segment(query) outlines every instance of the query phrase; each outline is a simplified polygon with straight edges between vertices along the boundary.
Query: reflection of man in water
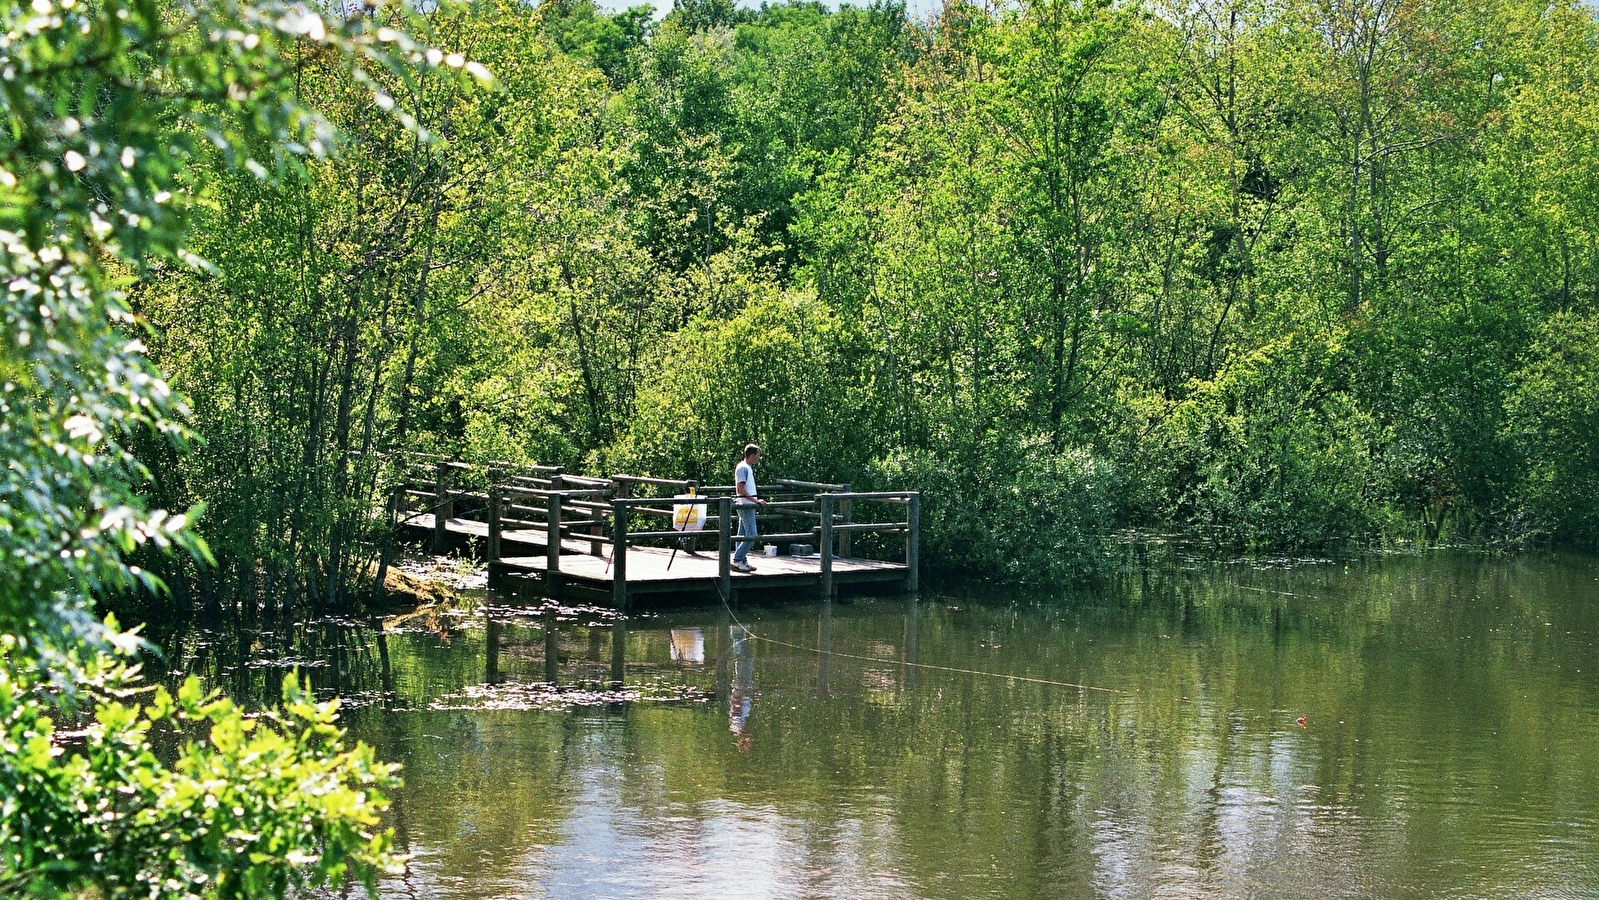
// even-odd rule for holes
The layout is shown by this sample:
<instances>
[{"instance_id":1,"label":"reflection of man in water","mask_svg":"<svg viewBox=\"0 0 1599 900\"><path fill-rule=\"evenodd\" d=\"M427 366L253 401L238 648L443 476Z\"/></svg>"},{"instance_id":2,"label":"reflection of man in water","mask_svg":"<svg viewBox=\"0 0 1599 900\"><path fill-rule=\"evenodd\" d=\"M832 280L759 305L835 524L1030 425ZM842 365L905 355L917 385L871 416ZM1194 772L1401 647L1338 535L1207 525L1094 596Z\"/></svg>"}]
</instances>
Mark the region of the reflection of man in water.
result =
<instances>
[{"instance_id":1,"label":"reflection of man in water","mask_svg":"<svg viewBox=\"0 0 1599 900\"><path fill-rule=\"evenodd\" d=\"M754 695L754 659L753 638L744 626L735 626L730 629L732 644L734 672L729 697L729 713L730 729L736 736L736 745L741 752L747 752L752 741L752 735L748 723Z\"/></svg>"}]
</instances>

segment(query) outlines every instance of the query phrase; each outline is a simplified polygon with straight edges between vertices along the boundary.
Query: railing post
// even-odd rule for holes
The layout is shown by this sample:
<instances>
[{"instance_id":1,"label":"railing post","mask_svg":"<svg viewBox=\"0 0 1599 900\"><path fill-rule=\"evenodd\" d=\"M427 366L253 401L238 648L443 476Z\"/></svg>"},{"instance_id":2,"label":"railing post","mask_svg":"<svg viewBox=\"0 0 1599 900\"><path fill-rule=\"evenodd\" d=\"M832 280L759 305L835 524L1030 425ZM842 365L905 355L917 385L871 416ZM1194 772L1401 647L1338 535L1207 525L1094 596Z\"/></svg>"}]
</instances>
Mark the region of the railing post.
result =
<instances>
[{"instance_id":1,"label":"railing post","mask_svg":"<svg viewBox=\"0 0 1599 900\"><path fill-rule=\"evenodd\" d=\"M488 527L487 550L488 559L491 565L499 561L501 555L502 509L502 498L501 489L496 486L491 486L488 495Z\"/></svg>"},{"instance_id":2,"label":"railing post","mask_svg":"<svg viewBox=\"0 0 1599 900\"><path fill-rule=\"evenodd\" d=\"M434 522L433 551L442 552L446 540L448 520L453 517L453 506L449 492L449 467L446 461L442 460L436 463L435 482L435 492L433 508Z\"/></svg>"},{"instance_id":3,"label":"railing post","mask_svg":"<svg viewBox=\"0 0 1599 900\"><path fill-rule=\"evenodd\" d=\"M558 596L560 589L561 515L562 495L552 492L546 497L546 593L552 598Z\"/></svg>"},{"instance_id":4,"label":"railing post","mask_svg":"<svg viewBox=\"0 0 1599 900\"><path fill-rule=\"evenodd\" d=\"M834 498L829 494L822 494L817 497L820 507L820 531L819 546L821 565L820 594L824 601L830 601L833 595L833 522Z\"/></svg>"},{"instance_id":5,"label":"railing post","mask_svg":"<svg viewBox=\"0 0 1599 900\"><path fill-rule=\"evenodd\" d=\"M631 498L631 484L612 475L611 481L613 494L613 500L624 500ZM613 545L613 555L615 551L615 545Z\"/></svg>"},{"instance_id":6,"label":"railing post","mask_svg":"<svg viewBox=\"0 0 1599 900\"><path fill-rule=\"evenodd\" d=\"M847 531L838 535L838 554L840 558L847 559L852 557L852 533ZM840 523L847 525L852 522L852 501L848 498L844 498L838 501L838 508ZM843 494L851 492L852 488L848 482L842 485Z\"/></svg>"},{"instance_id":7,"label":"railing post","mask_svg":"<svg viewBox=\"0 0 1599 900\"><path fill-rule=\"evenodd\" d=\"M732 509L732 499L724 497L717 500L718 529L718 573L720 594L724 602L730 602L731 577L731 534L730 517Z\"/></svg>"},{"instance_id":8,"label":"railing post","mask_svg":"<svg viewBox=\"0 0 1599 900\"><path fill-rule=\"evenodd\" d=\"M391 495L391 508L393 525L396 529L402 524L405 518L405 507L407 496L407 488L403 478L393 489Z\"/></svg>"},{"instance_id":9,"label":"railing post","mask_svg":"<svg viewBox=\"0 0 1599 900\"><path fill-rule=\"evenodd\" d=\"M500 463L491 461L485 465L485 472L487 481L485 490L488 506L492 507L494 494L504 477L503 467ZM485 513L485 521L493 510L486 508Z\"/></svg>"},{"instance_id":10,"label":"railing post","mask_svg":"<svg viewBox=\"0 0 1599 900\"><path fill-rule=\"evenodd\" d=\"M906 555L906 565L905 590L913 594L919 590L919 526L920 492L911 492L908 499L907 510Z\"/></svg>"},{"instance_id":11,"label":"railing post","mask_svg":"<svg viewBox=\"0 0 1599 900\"><path fill-rule=\"evenodd\" d=\"M612 571L613 582L612 587L613 605L619 613L625 614L628 606L628 589L626 577L628 514L627 502L623 499L613 499L612 506L613 518Z\"/></svg>"}]
</instances>

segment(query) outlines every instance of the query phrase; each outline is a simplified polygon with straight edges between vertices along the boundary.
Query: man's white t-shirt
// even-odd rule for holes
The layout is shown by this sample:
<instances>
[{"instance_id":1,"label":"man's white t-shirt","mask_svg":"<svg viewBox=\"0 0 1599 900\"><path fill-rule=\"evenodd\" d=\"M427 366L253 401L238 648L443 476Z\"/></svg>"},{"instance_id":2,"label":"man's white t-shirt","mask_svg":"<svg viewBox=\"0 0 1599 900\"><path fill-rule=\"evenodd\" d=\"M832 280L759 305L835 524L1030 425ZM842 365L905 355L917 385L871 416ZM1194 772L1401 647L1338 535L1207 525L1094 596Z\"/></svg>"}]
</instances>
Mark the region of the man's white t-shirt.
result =
<instances>
[{"instance_id":1,"label":"man's white t-shirt","mask_svg":"<svg viewBox=\"0 0 1599 900\"><path fill-rule=\"evenodd\" d=\"M744 485L746 495L737 495L736 505L743 506L752 506L756 505L752 498L758 495L753 473L753 469L748 462L740 462L735 471L735 485Z\"/></svg>"}]
</instances>

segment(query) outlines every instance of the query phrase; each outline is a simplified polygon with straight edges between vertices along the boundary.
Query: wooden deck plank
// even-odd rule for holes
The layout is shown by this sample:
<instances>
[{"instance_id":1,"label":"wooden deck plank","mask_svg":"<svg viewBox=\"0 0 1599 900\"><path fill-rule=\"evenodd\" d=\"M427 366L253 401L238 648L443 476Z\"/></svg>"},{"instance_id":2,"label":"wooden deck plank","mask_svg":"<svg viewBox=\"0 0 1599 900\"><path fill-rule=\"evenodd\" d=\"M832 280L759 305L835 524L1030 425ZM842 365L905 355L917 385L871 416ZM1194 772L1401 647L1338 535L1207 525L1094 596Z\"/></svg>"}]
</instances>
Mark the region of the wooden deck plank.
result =
<instances>
[{"instance_id":1,"label":"wooden deck plank","mask_svg":"<svg viewBox=\"0 0 1599 900\"><path fill-rule=\"evenodd\" d=\"M714 589L719 579L719 559L715 548L704 549L705 534L700 536L700 552L694 554L657 547L629 547L625 570L630 593L688 592ZM806 557L750 555L754 573L731 572L732 584L738 589L819 589L821 581L821 556ZM596 590L608 590L613 578L606 545L601 546L602 555L590 555L591 542L580 538L563 539L559 574L567 583L579 583ZM548 563L546 554L513 555L504 552L507 546L545 549L547 536L542 529L509 529L501 532L502 556L495 564L507 574L544 578ZM834 557L832 564L834 584L902 581L908 568L902 562ZM488 524L472 520L452 518L446 522L447 532L486 540ZM417 514L404 523L422 533L432 534L435 519L431 514Z\"/></svg>"},{"instance_id":2,"label":"wooden deck plank","mask_svg":"<svg viewBox=\"0 0 1599 900\"><path fill-rule=\"evenodd\" d=\"M715 581L718 577L718 558L703 552L696 556L680 552L673 558L670 550L659 548L629 548L626 571L628 583ZM734 582L756 582L793 578L812 582L820 577L821 562L819 557L751 556L754 573L732 572ZM904 575L905 566L901 563L835 557L833 564L835 578L841 581L868 580L874 575L885 579ZM584 555L562 555L560 564L563 577L609 582L612 576L607 558ZM547 566L544 556L506 557L499 561L506 569L543 572Z\"/></svg>"}]
</instances>

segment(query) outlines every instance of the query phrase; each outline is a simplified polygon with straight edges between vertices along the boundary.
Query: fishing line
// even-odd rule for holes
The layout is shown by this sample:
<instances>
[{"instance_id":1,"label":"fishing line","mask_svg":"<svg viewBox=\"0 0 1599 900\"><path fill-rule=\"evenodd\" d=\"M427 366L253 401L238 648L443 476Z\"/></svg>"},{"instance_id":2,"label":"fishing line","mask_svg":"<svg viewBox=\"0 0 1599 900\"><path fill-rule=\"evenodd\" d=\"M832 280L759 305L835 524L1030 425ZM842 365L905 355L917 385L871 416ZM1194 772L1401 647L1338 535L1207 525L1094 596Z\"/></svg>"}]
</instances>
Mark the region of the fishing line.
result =
<instances>
[{"instance_id":1,"label":"fishing line","mask_svg":"<svg viewBox=\"0 0 1599 900\"><path fill-rule=\"evenodd\" d=\"M920 669L1030 683L1066 688L1122 695L1130 693L1123 690L1035 677L899 660L892 663ZM852 654L791 643L764 636L756 633L738 619L719 583L717 593L732 621L752 639L769 644L820 655L880 664L891 662L881 658Z\"/></svg>"},{"instance_id":2,"label":"fishing line","mask_svg":"<svg viewBox=\"0 0 1599 900\"><path fill-rule=\"evenodd\" d=\"M1313 600L1326 600L1331 598L1322 596L1243 585L1234 585L1235 589L1245 591L1282 596L1294 597Z\"/></svg>"}]
</instances>

